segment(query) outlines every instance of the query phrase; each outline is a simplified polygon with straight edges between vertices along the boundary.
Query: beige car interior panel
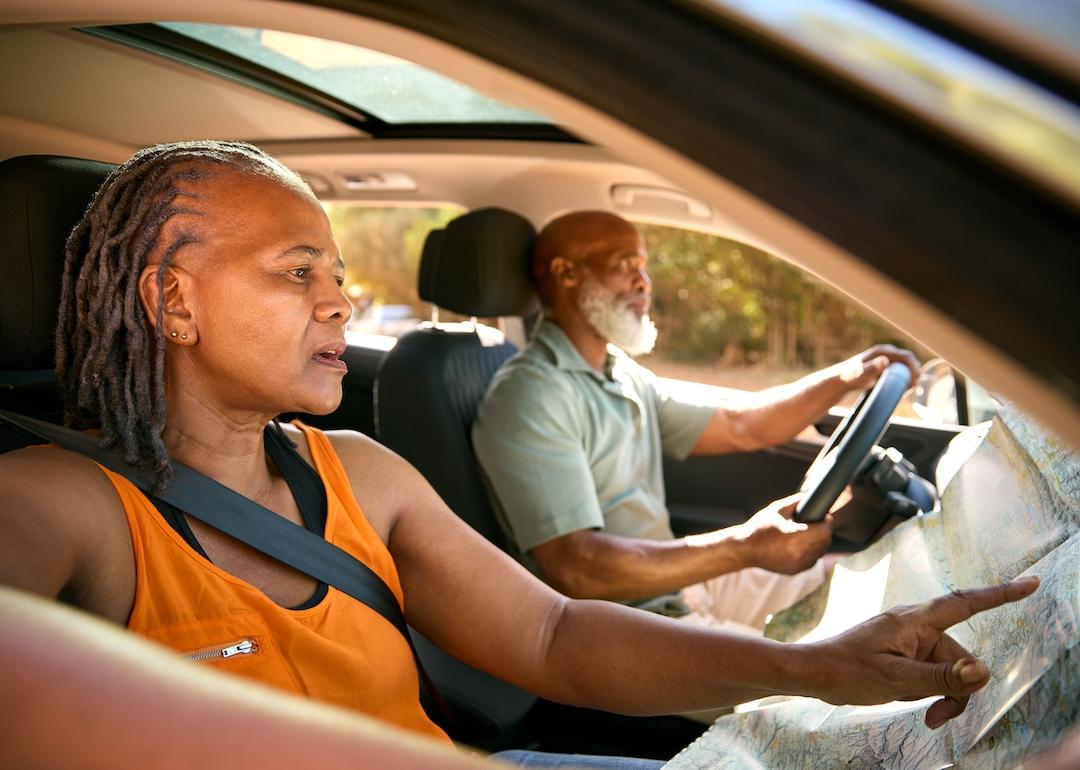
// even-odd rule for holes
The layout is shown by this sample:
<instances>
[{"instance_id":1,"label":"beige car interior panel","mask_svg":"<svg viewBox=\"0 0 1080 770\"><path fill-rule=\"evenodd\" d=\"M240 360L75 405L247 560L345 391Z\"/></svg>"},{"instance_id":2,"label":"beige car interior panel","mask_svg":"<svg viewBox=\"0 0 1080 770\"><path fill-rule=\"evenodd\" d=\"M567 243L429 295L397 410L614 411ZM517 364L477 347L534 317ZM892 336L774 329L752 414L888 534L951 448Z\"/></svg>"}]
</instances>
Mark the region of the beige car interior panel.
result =
<instances>
[{"instance_id":1,"label":"beige car interior panel","mask_svg":"<svg viewBox=\"0 0 1080 770\"><path fill-rule=\"evenodd\" d=\"M357 130L339 121L247 87L135 49L75 32L38 30L4 34L4 42L0 49L0 65L8 80L0 91L0 114L14 118L28 120L113 141L133 147L197 137L232 139L316 138L361 135Z\"/></svg>"},{"instance_id":2,"label":"beige car interior panel","mask_svg":"<svg viewBox=\"0 0 1080 770\"><path fill-rule=\"evenodd\" d=\"M910 291L900 287L841 248L723 178L634 129L574 99L447 44L412 31L330 10L267 0L189 0L181 9L171 0L71 0L43 3L33 0L9 0L0 7L0 34L9 34L2 29L179 20L247 26L263 26L355 44L415 62L457 80L494 98L538 112L590 142L607 149L636 172L631 179L606 177L603 183L580 163L564 166L565 176L553 175L562 158L515 159L513 153L498 156L503 174L483 173L475 165L475 155L437 160L436 153L422 153L433 168L429 179L421 177L419 168L387 162L391 155L378 157L381 167L415 175L420 194L426 184L465 191L445 199L471 206L496 203L520 210L538 223L572 208L597 207L615 210L610 191L615 184L646 185L681 191L713 208L714 219L707 224L687 214L684 222L667 210L659 220L714 232L763 247L816 275L950 361L992 391L1004 395L1074 445L1080 446L1080 407ZM300 143L266 143L268 150L332 183L335 169L363 170L368 160L360 157L384 142L313 143L338 156L335 162L310 166L300 161L305 154ZM304 136L304 119L281 124L290 137ZM91 98L97 119L109 121L98 95ZM214 126L201 115L194 131L200 135ZM96 141L110 139L115 126L96 134ZM269 139L272 129L264 128L254 139ZM132 116L123 112L115 123L130 121ZM535 169L550 163L546 177ZM19 115L26 120L41 121L37 116ZM168 137L147 136L144 143Z\"/></svg>"},{"instance_id":3,"label":"beige car interior panel","mask_svg":"<svg viewBox=\"0 0 1080 770\"><path fill-rule=\"evenodd\" d=\"M509 208L527 217L538 227L567 210L615 208L631 218L663 224L730 233L738 227L736 222L715 213L709 206L671 187L671 183L654 173L623 162L607 150L593 146L552 142L381 140L375 142L357 141L329 143L261 142L261 146L325 186L318 193L325 199L423 204L453 203L472 209L495 205ZM410 189L391 189L351 184L347 180L377 177L387 181L409 179Z\"/></svg>"}]
</instances>

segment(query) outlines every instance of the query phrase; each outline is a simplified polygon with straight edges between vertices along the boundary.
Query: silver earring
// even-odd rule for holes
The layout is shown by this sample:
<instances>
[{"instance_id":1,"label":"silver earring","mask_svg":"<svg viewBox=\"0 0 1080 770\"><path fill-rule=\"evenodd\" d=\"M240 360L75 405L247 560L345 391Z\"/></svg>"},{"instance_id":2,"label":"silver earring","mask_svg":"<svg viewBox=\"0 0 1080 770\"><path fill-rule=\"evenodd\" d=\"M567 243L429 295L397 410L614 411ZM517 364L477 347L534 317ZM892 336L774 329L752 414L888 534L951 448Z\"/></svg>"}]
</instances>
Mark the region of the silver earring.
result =
<instances>
[{"instance_id":1,"label":"silver earring","mask_svg":"<svg viewBox=\"0 0 1080 770\"><path fill-rule=\"evenodd\" d=\"M180 335L182 340L183 338L184 340L188 339L188 334L184 333Z\"/></svg>"},{"instance_id":2,"label":"silver earring","mask_svg":"<svg viewBox=\"0 0 1080 770\"><path fill-rule=\"evenodd\" d=\"M176 331L172 331L170 336L173 338L175 338L179 335L178 334Z\"/></svg>"}]
</instances>

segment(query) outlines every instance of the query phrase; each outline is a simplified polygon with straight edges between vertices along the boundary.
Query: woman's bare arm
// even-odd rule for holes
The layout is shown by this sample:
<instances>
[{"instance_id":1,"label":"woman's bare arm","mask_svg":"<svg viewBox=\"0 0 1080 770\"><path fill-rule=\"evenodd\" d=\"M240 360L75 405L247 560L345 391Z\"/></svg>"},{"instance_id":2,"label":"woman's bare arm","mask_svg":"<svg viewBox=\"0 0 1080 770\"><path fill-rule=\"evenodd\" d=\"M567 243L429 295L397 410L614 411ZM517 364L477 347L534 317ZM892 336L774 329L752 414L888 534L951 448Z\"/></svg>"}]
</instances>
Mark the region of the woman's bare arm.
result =
<instances>
[{"instance_id":1,"label":"woman's bare arm","mask_svg":"<svg viewBox=\"0 0 1080 770\"><path fill-rule=\"evenodd\" d=\"M254 766L266 770L385 768L389 770L495 767L421 737L356 714L289 695L176 659L170 653L86 614L22 592L0 586L0 715L0 766L28 770L77 767L86 770L141 767L212 770Z\"/></svg>"},{"instance_id":2,"label":"woman's bare arm","mask_svg":"<svg viewBox=\"0 0 1080 770\"><path fill-rule=\"evenodd\" d=\"M990 676L985 666L944 633L948 628L979 612L1025 597L1038 587L1034 580L949 595L920 606L892 610L837 637L811 645L786 644L699 627L607 602L570 600L547 587L457 519L415 469L386 449L350 451L347 438L336 441L347 464L359 463L395 496L382 522L405 589L407 618L424 635L461 660L553 700L632 714L672 713L727 705L770 692L817 696L835 703L880 703L901 698L947 696L929 709L926 719L935 726L961 712L969 695L986 684Z\"/></svg>"},{"instance_id":3,"label":"woman's bare arm","mask_svg":"<svg viewBox=\"0 0 1080 770\"><path fill-rule=\"evenodd\" d=\"M359 489L362 505L377 530L384 530L405 591L405 611L410 624L449 653L474 666L551 700L633 714L670 713L744 701L765 693L761 688L742 685L748 665L724 665L724 656L748 646L774 649L775 643L736 637L724 638L651 614L603 601L572 601L551 589L479 535L452 513L420 474L398 456L358 434L339 433L331 436L351 478L379 489ZM658 660L685 650L684 672L669 685L657 686ZM767 665L767 655L758 655L762 669Z\"/></svg>"}]
</instances>

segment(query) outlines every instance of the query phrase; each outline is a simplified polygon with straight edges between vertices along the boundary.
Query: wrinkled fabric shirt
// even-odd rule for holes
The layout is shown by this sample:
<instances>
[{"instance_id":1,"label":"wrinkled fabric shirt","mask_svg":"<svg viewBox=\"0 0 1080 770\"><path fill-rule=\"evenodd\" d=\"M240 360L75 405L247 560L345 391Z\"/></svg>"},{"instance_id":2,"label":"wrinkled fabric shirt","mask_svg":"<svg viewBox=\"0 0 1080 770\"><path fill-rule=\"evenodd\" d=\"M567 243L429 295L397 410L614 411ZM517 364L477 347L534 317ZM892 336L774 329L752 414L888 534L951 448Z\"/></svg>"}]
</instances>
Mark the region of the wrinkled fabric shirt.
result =
<instances>
[{"instance_id":1,"label":"wrinkled fabric shirt","mask_svg":"<svg viewBox=\"0 0 1080 770\"><path fill-rule=\"evenodd\" d=\"M583 529L598 529L621 536L657 540L673 539L665 497L662 463L663 454L683 460L697 442L715 411L714 405L677 398L655 375L610 345L604 375L588 365L563 331L551 321L543 321L530 345L498 370L478 411L472 434L474 448L488 482L497 516L516 547L520 561L539 577L544 578L529 550L557 537ZM676 594L626 603L666 614L682 615L690 611Z\"/></svg>"}]
</instances>

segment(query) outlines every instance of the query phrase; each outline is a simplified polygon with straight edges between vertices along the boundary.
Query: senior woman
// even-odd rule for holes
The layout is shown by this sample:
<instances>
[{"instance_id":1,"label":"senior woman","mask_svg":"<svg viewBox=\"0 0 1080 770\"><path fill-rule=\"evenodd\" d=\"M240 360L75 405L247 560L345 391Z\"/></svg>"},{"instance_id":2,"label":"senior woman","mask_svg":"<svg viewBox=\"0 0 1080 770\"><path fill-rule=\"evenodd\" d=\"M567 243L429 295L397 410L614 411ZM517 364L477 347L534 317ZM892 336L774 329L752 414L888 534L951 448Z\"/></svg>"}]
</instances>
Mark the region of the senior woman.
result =
<instances>
[{"instance_id":1,"label":"senior woman","mask_svg":"<svg viewBox=\"0 0 1080 770\"><path fill-rule=\"evenodd\" d=\"M987 669L943 632L977 611L1029 595L1033 581L973 591L876 618L842 635L813 645L789 645L697 628L607 602L569 600L549 589L463 524L410 465L363 434L276 423L281 412L329 413L341 399L343 332L351 307L341 288L345 269L324 212L301 177L249 144L201 141L143 149L109 176L68 242L58 332L57 374L69 422L122 447L129 462L156 476L159 494L169 486L171 462L183 463L343 548L376 572L393 590L411 625L459 659L552 700L633 714L673 713L721 706L772 693L808 694L836 703L870 703L943 694L926 714L932 727L961 712L969 695L988 681ZM360 603L202 523L80 455L57 448L30 448L0 456L0 486L10 503L0 513L0 583L63 601L188 656L251 637L262 640L254 654L234 655L221 668L277 688L360 712L446 744L448 739L420 708L417 674L407 643L391 624ZM193 697L215 713L214 692L183 693L175 678L165 676L156 692L165 706ZM115 673L104 688L136 684L142 668L113 662ZM75 661L83 654L71 635L51 633L57 647ZM3 598L4 617L27 617L18 599ZM80 748L87 765L109 740ZM275 730L265 736L264 750L288 739ZM227 756L207 750L206 767ZM565 758L531 756L526 761L565 762ZM94 700L78 687L67 697Z\"/></svg>"}]
</instances>

